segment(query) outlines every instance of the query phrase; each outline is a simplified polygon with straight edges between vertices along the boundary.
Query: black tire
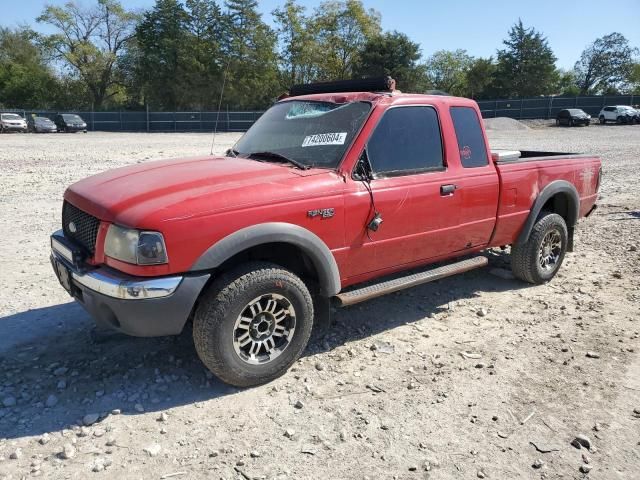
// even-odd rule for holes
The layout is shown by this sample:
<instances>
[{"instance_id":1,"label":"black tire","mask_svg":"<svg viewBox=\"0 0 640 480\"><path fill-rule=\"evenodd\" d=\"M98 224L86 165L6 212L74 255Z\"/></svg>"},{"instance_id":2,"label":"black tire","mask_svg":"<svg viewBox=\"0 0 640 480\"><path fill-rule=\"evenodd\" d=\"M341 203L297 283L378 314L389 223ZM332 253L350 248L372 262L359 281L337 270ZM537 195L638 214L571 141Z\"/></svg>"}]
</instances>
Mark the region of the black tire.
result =
<instances>
[{"instance_id":1,"label":"black tire","mask_svg":"<svg viewBox=\"0 0 640 480\"><path fill-rule=\"evenodd\" d=\"M619 126L620 125L623 123L623 118L620 116L618 116L616 120L616 122Z\"/></svg>"},{"instance_id":2,"label":"black tire","mask_svg":"<svg viewBox=\"0 0 640 480\"><path fill-rule=\"evenodd\" d=\"M599 118L599 122L602 126L603 125L606 123L606 120L604 116L600 116Z\"/></svg>"},{"instance_id":3,"label":"black tire","mask_svg":"<svg viewBox=\"0 0 640 480\"><path fill-rule=\"evenodd\" d=\"M266 383L284 374L299 357L307 345L313 325L314 313L312 296L304 282L291 272L274 264L263 262L249 262L231 271L212 284L203 295L195 313L193 325L193 335L195 347L199 357L208 369L224 382L239 387L246 387ZM262 364L249 363L252 359L243 358L236 348L240 348L240 338L235 337L239 330L237 323L257 298L269 298L271 294L283 297L293 309L294 315L286 317L284 321L291 322L294 327L290 338L278 337L276 341L285 341L286 345L276 357ZM251 328L246 329L247 334L252 332ZM277 320L272 325L280 325Z\"/></svg>"},{"instance_id":4,"label":"black tire","mask_svg":"<svg viewBox=\"0 0 640 480\"><path fill-rule=\"evenodd\" d=\"M556 119L555 123L558 128L560 125L560 120L558 119Z\"/></svg>"},{"instance_id":5,"label":"black tire","mask_svg":"<svg viewBox=\"0 0 640 480\"><path fill-rule=\"evenodd\" d=\"M513 244L511 251L511 263L513 274L521 280L534 284L543 284L552 279L558 271L562 263L567 250L568 232L565 220L558 214L547 212L542 212L535 224L528 240L523 244ZM543 253L543 243L552 232L557 233L560 240L559 252L552 266L545 268L541 263L541 257Z\"/></svg>"},{"instance_id":6,"label":"black tire","mask_svg":"<svg viewBox=\"0 0 640 480\"><path fill-rule=\"evenodd\" d=\"M570 119L568 125L569 127L573 127L574 126L574 122L573 119Z\"/></svg>"}]
</instances>

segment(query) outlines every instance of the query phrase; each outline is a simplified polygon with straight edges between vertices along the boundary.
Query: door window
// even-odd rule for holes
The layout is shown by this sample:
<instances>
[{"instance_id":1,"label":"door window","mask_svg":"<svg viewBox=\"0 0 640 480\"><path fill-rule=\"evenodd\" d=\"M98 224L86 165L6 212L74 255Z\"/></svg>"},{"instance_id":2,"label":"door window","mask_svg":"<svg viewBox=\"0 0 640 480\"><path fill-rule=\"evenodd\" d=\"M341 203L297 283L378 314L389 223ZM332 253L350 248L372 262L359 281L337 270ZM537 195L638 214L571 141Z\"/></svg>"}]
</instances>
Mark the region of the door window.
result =
<instances>
[{"instance_id":1,"label":"door window","mask_svg":"<svg viewBox=\"0 0 640 480\"><path fill-rule=\"evenodd\" d=\"M376 127L367 145L367 154L375 177L383 177L404 175L444 169L443 152L441 134L437 114L434 108L423 106L390 108L384 115Z\"/></svg>"}]
</instances>

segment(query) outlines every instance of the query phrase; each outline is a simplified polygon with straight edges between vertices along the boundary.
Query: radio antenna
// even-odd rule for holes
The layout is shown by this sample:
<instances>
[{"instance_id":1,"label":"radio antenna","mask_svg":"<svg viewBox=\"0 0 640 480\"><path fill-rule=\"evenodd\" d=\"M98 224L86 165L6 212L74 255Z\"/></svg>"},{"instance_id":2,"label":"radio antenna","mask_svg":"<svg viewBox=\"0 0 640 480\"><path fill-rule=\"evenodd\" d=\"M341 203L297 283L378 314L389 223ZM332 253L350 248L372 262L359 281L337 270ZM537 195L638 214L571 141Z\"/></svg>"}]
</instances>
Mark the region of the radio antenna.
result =
<instances>
[{"instance_id":1,"label":"radio antenna","mask_svg":"<svg viewBox=\"0 0 640 480\"><path fill-rule=\"evenodd\" d=\"M227 74L229 69L229 62L228 62L224 72L222 86L220 94L217 113L216 118L211 146L210 155L213 155L217 131L221 105L223 97L226 81Z\"/></svg>"}]
</instances>

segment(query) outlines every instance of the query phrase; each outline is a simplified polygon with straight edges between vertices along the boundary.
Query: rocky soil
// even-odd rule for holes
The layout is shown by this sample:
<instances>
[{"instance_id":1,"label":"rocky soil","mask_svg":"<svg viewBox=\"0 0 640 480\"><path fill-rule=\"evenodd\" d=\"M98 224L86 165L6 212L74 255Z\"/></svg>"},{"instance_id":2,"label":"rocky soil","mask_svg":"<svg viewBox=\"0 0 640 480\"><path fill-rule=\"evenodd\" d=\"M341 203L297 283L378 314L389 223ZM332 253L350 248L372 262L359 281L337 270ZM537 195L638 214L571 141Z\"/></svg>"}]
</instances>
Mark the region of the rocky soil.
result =
<instances>
[{"instance_id":1,"label":"rocky soil","mask_svg":"<svg viewBox=\"0 0 640 480\"><path fill-rule=\"evenodd\" d=\"M0 135L0 479L44 478L197 479L449 479L582 479L640 479L640 126L593 126L586 128L542 128L488 132L494 148L592 152L603 156L604 178L599 210L577 228L576 252L568 255L560 274L548 285L533 287L511 278L508 251L489 251L490 267L335 312L331 329L317 333L303 358L282 378L258 388L240 390L223 385L207 372L195 355L189 331L176 338L147 339L94 335L91 318L62 291L49 266L49 233L59 227L62 193L67 185L87 175L118 166L160 158L209 153L211 136L203 134L150 134ZM237 135L218 135L217 152L230 146Z\"/></svg>"}]
</instances>

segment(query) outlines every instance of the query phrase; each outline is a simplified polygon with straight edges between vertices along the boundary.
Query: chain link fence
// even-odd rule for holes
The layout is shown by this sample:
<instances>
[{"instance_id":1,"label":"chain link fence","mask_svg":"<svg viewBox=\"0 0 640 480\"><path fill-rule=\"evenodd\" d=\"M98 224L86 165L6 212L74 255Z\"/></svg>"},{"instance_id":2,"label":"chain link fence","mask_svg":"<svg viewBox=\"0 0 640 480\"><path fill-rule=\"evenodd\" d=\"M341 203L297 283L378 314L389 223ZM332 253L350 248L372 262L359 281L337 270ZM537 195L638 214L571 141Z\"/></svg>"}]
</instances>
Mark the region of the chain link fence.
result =
<instances>
[{"instance_id":1,"label":"chain link fence","mask_svg":"<svg viewBox=\"0 0 640 480\"><path fill-rule=\"evenodd\" d=\"M589 96L567 97L538 97L534 98L481 100L478 104L484 118L507 117L519 120L524 119L550 119L555 118L558 112L564 109L571 108L582 109L593 117L597 117L602 107L609 105L627 105L631 106L640 103L640 95L620 95L618 96Z\"/></svg>"},{"instance_id":2,"label":"chain link fence","mask_svg":"<svg viewBox=\"0 0 640 480\"><path fill-rule=\"evenodd\" d=\"M216 128L220 132L240 132L245 131L262 115L263 111L218 111L178 112L126 111L102 111L98 112L88 111L66 111L62 112L42 110L18 109L4 109L2 113L16 113L26 118L33 116L47 117L54 121L56 115L60 113L78 114L87 124L88 130L116 132L120 131L135 132L213 132Z\"/></svg>"},{"instance_id":3,"label":"chain link fence","mask_svg":"<svg viewBox=\"0 0 640 480\"><path fill-rule=\"evenodd\" d=\"M221 132L244 132L262 115L263 111L229 111L167 112L139 111L113 111L109 112L75 111L58 112L54 111L22 109L6 109L1 112L17 113L26 118L31 115L48 117L53 120L58 113L72 113L80 115L86 122L89 130L97 131L158 132L211 132L216 129ZM554 118L560 110L567 108L579 108L596 118L602 107L609 105L633 105L640 104L640 95L621 95L617 96L542 97L513 99L478 100L483 118L506 117L517 119L547 119Z\"/></svg>"}]
</instances>

